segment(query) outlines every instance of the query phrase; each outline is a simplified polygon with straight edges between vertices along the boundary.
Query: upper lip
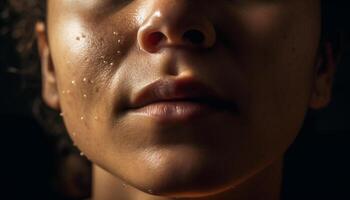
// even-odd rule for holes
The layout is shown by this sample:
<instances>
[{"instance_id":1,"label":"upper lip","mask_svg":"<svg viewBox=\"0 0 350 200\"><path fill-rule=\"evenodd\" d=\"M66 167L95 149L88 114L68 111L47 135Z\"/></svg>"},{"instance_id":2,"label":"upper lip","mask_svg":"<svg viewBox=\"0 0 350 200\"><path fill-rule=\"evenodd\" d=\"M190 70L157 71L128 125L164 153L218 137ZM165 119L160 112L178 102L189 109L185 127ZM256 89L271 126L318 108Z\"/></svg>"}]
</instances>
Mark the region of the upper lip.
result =
<instances>
[{"instance_id":1,"label":"upper lip","mask_svg":"<svg viewBox=\"0 0 350 200\"><path fill-rule=\"evenodd\" d=\"M229 104L219 96L214 90L202 83L190 77L191 78L173 79L160 79L146 86L136 93L135 98L131 99L131 108L136 109L153 103L167 101L192 101L200 103L205 103L210 105L214 107L225 107Z\"/></svg>"}]
</instances>

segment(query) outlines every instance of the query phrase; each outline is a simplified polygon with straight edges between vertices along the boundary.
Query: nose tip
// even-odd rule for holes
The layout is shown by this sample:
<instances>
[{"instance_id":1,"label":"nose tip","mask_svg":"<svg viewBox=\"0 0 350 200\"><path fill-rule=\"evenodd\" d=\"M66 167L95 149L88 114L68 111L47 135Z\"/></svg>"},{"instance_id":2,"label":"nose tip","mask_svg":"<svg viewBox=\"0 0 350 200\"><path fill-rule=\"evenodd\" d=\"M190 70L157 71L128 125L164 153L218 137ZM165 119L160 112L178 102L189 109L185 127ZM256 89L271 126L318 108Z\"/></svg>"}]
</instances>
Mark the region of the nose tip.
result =
<instances>
[{"instance_id":1,"label":"nose tip","mask_svg":"<svg viewBox=\"0 0 350 200\"><path fill-rule=\"evenodd\" d=\"M159 14L159 10L157 14L149 18L147 22L142 25L139 30L137 36L138 43L141 49L147 52L152 53L156 52L165 47L176 46L180 46L188 48L210 48L215 44L216 36L215 32L214 27L210 21L204 18L193 20L185 19L170 17L164 17L164 15Z\"/></svg>"}]
</instances>

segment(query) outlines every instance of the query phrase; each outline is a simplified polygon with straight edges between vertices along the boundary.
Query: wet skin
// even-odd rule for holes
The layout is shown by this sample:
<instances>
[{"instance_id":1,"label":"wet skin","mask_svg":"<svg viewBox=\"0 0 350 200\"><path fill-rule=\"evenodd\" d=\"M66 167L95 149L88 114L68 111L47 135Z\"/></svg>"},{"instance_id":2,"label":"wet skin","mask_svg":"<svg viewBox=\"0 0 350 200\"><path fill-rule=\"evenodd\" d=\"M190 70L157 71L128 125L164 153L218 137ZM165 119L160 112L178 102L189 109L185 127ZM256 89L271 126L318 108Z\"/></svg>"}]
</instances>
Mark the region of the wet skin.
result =
<instances>
[{"instance_id":1,"label":"wet skin","mask_svg":"<svg viewBox=\"0 0 350 200\"><path fill-rule=\"evenodd\" d=\"M315 0L298 1L290 0L207 1L203 0L137 0L133 1L93 0L50 0L48 4L47 39L42 27L37 28L43 69L43 97L48 105L64 113L64 121L70 135L80 150L95 164L139 190L163 196L182 197L204 196L221 192L240 184L281 158L288 147L293 141L301 127L308 108L321 108L329 103L332 71L330 67L319 73L317 64L321 59L318 53L320 38L320 2ZM163 123L151 116L135 114L130 108L139 91L149 84L160 79L181 79L192 78L206 85L238 109L234 111L229 109L217 110L209 115L188 120Z\"/></svg>"}]
</instances>

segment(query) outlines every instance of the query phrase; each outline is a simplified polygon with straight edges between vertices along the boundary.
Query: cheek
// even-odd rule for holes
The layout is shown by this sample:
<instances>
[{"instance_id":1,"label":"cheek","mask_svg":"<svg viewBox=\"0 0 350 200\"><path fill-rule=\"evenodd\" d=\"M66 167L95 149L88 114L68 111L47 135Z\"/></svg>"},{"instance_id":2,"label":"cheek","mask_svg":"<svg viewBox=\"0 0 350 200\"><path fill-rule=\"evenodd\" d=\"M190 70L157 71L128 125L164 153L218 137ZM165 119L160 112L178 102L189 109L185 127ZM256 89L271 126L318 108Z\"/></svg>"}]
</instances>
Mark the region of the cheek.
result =
<instances>
[{"instance_id":1,"label":"cheek","mask_svg":"<svg viewBox=\"0 0 350 200\"><path fill-rule=\"evenodd\" d=\"M275 31L282 23L284 19L283 10L279 7L275 5L271 5L269 6L259 6L253 7L247 10L243 9L235 13L240 20L240 24L242 25L242 30L244 30L248 33L248 37L253 37L258 39L260 37L265 38Z\"/></svg>"},{"instance_id":2,"label":"cheek","mask_svg":"<svg viewBox=\"0 0 350 200\"><path fill-rule=\"evenodd\" d=\"M118 70L123 57L127 50L125 33L120 30L126 30L117 23L113 25L100 24L87 24L75 19L60 20L55 26L50 29L50 44L53 61L57 77L60 102L67 129L72 136L77 136L83 134L88 135L99 130L103 120L109 116L105 115L112 110L104 110L108 107L113 109L113 105L107 106L113 104L114 98L107 94L114 95L115 91L119 91L118 85L115 81L118 75Z\"/></svg>"},{"instance_id":3,"label":"cheek","mask_svg":"<svg viewBox=\"0 0 350 200\"><path fill-rule=\"evenodd\" d=\"M237 42L240 51L238 58L244 72L246 82L249 86L247 102L242 103L247 112L245 114L248 129L253 133L253 137L258 141L263 141L256 144L256 148L268 149L271 155L287 147L298 132L302 124L307 106L312 84L313 71L313 67L315 63L319 39L319 22L318 15L310 11L310 16L300 16L297 12L290 9L283 9L273 6L269 7L267 6L245 11L239 12L236 17L239 21L240 33L242 41ZM263 144L276 144L275 146L271 145L267 147Z\"/></svg>"}]
</instances>

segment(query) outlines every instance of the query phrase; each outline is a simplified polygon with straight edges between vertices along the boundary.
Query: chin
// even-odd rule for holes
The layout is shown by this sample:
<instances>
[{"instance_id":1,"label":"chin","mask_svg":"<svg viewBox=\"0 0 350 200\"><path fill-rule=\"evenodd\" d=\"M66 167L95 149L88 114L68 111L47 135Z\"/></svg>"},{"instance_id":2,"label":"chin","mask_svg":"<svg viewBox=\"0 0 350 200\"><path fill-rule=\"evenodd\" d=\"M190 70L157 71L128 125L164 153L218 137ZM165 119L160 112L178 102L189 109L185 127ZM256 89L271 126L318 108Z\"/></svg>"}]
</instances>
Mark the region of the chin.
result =
<instances>
[{"instance_id":1,"label":"chin","mask_svg":"<svg viewBox=\"0 0 350 200\"><path fill-rule=\"evenodd\" d=\"M225 157L220 158L214 154L202 151L203 150L185 146L175 146L177 147L145 151L141 156L142 164L142 169L133 177L129 177L132 185L136 188L144 192L159 196L174 197L198 197L207 196L219 193L232 187L238 183L241 178L235 172L234 168L228 169Z\"/></svg>"}]
</instances>

